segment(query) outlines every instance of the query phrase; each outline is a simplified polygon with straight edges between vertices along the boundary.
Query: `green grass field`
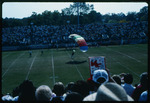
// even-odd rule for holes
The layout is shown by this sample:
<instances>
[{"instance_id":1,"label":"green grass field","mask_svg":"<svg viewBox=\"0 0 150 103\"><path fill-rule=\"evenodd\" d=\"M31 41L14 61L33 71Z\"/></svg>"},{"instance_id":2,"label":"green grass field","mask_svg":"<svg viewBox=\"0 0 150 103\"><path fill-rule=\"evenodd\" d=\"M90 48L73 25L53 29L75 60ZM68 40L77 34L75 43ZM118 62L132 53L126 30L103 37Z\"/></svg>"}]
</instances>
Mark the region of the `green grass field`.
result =
<instances>
[{"instance_id":1,"label":"green grass field","mask_svg":"<svg viewBox=\"0 0 150 103\"><path fill-rule=\"evenodd\" d=\"M29 52L27 51L18 51L2 52L2 85L2 94L11 93L14 88L20 84L23 80L27 79L32 80L35 86L37 87L41 85L47 85L51 87L52 88L55 82L62 81L65 85L70 82L74 82L78 80L87 80L90 76L88 57L91 56L105 56L106 60L106 67L110 70L111 76L114 74L126 73L130 73L133 75L134 79L133 85L137 83L139 83L139 77L142 72L144 72L148 71L148 44L138 44L136 45L126 45L108 46L92 47L85 53L81 52L78 47L77 49L76 47L76 53L75 53L73 61L72 62L71 56L70 58L72 52L71 50L67 50L67 51L63 48L57 50L55 49L46 49L42 50L44 51L43 55L41 55L41 50L33 50L32 53L32 57L29 56Z\"/></svg>"}]
</instances>

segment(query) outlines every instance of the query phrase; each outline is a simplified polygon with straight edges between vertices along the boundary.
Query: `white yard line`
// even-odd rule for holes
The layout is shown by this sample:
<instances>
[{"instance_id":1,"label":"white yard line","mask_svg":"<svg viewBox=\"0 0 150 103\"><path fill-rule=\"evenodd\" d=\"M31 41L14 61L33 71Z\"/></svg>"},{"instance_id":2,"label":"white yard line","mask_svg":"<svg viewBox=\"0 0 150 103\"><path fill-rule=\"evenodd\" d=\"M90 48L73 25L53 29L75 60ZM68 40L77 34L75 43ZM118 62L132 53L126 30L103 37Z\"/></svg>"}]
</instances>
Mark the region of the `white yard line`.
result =
<instances>
[{"instance_id":1,"label":"white yard line","mask_svg":"<svg viewBox=\"0 0 150 103\"><path fill-rule=\"evenodd\" d=\"M125 56L127 56L127 57L132 59L138 62L142 62L141 61L135 58L123 53L116 51L114 51Z\"/></svg>"},{"instance_id":2,"label":"white yard line","mask_svg":"<svg viewBox=\"0 0 150 103\"><path fill-rule=\"evenodd\" d=\"M54 65L54 60L53 55L53 51L51 49L52 59L52 65L53 77L53 82L55 85L55 78Z\"/></svg>"},{"instance_id":3,"label":"white yard line","mask_svg":"<svg viewBox=\"0 0 150 103\"><path fill-rule=\"evenodd\" d=\"M141 63L141 61L137 59L126 54L122 53L118 51L116 51L106 47L106 49L107 49L120 54L128 57L129 58Z\"/></svg>"},{"instance_id":4,"label":"white yard line","mask_svg":"<svg viewBox=\"0 0 150 103\"><path fill-rule=\"evenodd\" d=\"M134 74L139 78L140 78L140 75L133 71L128 67L124 65L118 61L113 57L112 59L115 61L117 61L115 62L122 66L126 69L133 73Z\"/></svg>"},{"instance_id":5,"label":"white yard line","mask_svg":"<svg viewBox=\"0 0 150 103\"><path fill-rule=\"evenodd\" d=\"M11 64L5 72L3 73L2 77L2 79L9 70L12 66L13 65L14 65L19 58L25 54L25 51L24 53L17 57Z\"/></svg>"},{"instance_id":6,"label":"white yard line","mask_svg":"<svg viewBox=\"0 0 150 103\"><path fill-rule=\"evenodd\" d=\"M27 80L32 67L36 57L38 53L34 56L34 57L30 66L29 70L27 74L26 79Z\"/></svg>"},{"instance_id":7,"label":"white yard line","mask_svg":"<svg viewBox=\"0 0 150 103\"><path fill-rule=\"evenodd\" d=\"M7 54L7 55L3 57L2 55L2 59L4 59L9 56L10 53Z\"/></svg>"},{"instance_id":8,"label":"white yard line","mask_svg":"<svg viewBox=\"0 0 150 103\"><path fill-rule=\"evenodd\" d=\"M84 79L81 73L76 65L75 64L76 70L77 70L79 74L82 79L83 81ZM71 58L71 55L67 52L69 51L66 51L69 57ZM74 61L73 58L72 61Z\"/></svg>"},{"instance_id":9,"label":"white yard line","mask_svg":"<svg viewBox=\"0 0 150 103\"><path fill-rule=\"evenodd\" d=\"M75 66L79 74L82 79L83 81L84 79L81 73L76 65Z\"/></svg>"},{"instance_id":10,"label":"white yard line","mask_svg":"<svg viewBox=\"0 0 150 103\"><path fill-rule=\"evenodd\" d=\"M139 74L138 74L130 69L130 68L124 65L120 62L118 61L113 57L113 58L110 59L114 59L112 60L116 61L116 63L117 63L122 66L126 69L133 73L134 74L139 78ZM134 58L128 55L121 53L117 51L112 50L110 51L113 51L126 56L137 61L138 60ZM107 50L110 50L110 49L106 47ZM140 61L138 61L138 62L139 62Z\"/></svg>"},{"instance_id":11,"label":"white yard line","mask_svg":"<svg viewBox=\"0 0 150 103\"><path fill-rule=\"evenodd\" d=\"M147 56L148 58L148 46L147 49L147 53L142 53L140 52L135 50L134 52L139 53L139 55ZM142 49L144 48L139 47L132 46L134 47L131 48ZM144 50L145 50L146 49L144 49Z\"/></svg>"}]
</instances>

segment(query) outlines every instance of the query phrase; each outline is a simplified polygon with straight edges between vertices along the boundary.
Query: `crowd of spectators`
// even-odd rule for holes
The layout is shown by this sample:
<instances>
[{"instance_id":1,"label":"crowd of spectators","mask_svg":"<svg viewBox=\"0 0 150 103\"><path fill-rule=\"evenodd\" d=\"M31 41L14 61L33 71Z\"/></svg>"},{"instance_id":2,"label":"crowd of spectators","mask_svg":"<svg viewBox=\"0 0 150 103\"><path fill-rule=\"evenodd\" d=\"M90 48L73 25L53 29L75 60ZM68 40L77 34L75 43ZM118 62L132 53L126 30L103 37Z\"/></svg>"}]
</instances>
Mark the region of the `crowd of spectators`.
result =
<instances>
[{"instance_id":1,"label":"crowd of spectators","mask_svg":"<svg viewBox=\"0 0 150 103\"><path fill-rule=\"evenodd\" d=\"M123 73L116 75L110 76L109 70L95 70L93 76L93 77L88 78L87 81L82 80L78 80L74 82L70 82L65 86L61 81L54 84L53 88L51 88L47 85L40 85L39 87L35 87L33 82L30 80L25 80L19 85L13 89L11 94L4 94L1 99L4 101L146 101L148 98L148 76L147 72L141 73L139 83L137 86L132 86L133 78L132 74L128 73ZM50 25L36 26L36 25L16 27L10 28L2 28L2 46L18 46L37 45L41 44L46 45L51 45L51 47L63 47L76 46L73 40L71 40L67 37L71 34L78 34L84 37L88 45L100 45L102 41L124 40L145 39L147 38L148 30L148 22L131 22L127 23L119 23L103 24L97 23L81 25L78 28L78 25L70 25L72 24L58 26Z\"/></svg>"},{"instance_id":2,"label":"crowd of spectators","mask_svg":"<svg viewBox=\"0 0 150 103\"><path fill-rule=\"evenodd\" d=\"M83 80L78 80L74 82L70 82L66 85L65 85L61 82L56 82L52 88L51 88L47 85L43 85L43 84L37 87L35 87L33 82L30 80L25 80L17 87L13 89L12 94L7 94L2 96L2 101L52 101L56 102L61 101L147 101L148 99L148 88L149 90L148 83L148 76L147 72L142 73L140 76L139 84L137 86L133 86L132 84L133 82L133 78L132 74L128 73L123 73L116 75L111 76L108 69L106 70L95 70L93 74L93 77L88 78L87 81Z\"/></svg>"},{"instance_id":3,"label":"crowd of spectators","mask_svg":"<svg viewBox=\"0 0 150 103\"><path fill-rule=\"evenodd\" d=\"M21 26L9 28L2 28L2 45L5 46L18 46L37 45L41 44L44 45L49 45L52 47L64 47L77 46L77 44L73 43L75 42L67 37L71 34L78 34L84 37L88 45L94 46L99 45L106 41L110 43L111 43L114 41L118 41L123 44L123 40L127 40L126 43L130 43L130 40L145 39L147 34L148 34L148 22L146 21L141 22L135 21L137 22L121 23L112 23L106 24L96 23L80 25L74 25L70 24L57 26L51 25L46 25L38 26L34 25L26 26Z\"/></svg>"}]
</instances>

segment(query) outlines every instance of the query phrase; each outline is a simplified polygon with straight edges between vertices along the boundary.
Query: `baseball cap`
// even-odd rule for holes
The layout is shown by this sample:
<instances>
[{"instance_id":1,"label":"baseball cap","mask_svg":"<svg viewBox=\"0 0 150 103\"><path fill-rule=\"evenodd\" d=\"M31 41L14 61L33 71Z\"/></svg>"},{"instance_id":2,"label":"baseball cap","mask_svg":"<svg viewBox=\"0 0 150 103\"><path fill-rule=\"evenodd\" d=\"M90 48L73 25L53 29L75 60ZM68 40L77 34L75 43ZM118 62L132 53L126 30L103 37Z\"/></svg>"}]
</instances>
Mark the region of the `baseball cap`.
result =
<instances>
[{"instance_id":1,"label":"baseball cap","mask_svg":"<svg viewBox=\"0 0 150 103\"><path fill-rule=\"evenodd\" d=\"M108 72L107 74L106 70L101 69L99 70L95 70L93 74L93 78L92 78L94 82L99 83L97 84L102 84L108 82Z\"/></svg>"},{"instance_id":2,"label":"baseball cap","mask_svg":"<svg viewBox=\"0 0 150 103\"><path fill-rule=\"evenodd\" d=\"M108 83L103 84L100 86L99 87L97 91L97 92L94 93L87 96L82 100L84 101L133 101L133 100L126 92L123 87L122 87L116 83L110 82L106 82Z\"/></svg>"}]
</instances>

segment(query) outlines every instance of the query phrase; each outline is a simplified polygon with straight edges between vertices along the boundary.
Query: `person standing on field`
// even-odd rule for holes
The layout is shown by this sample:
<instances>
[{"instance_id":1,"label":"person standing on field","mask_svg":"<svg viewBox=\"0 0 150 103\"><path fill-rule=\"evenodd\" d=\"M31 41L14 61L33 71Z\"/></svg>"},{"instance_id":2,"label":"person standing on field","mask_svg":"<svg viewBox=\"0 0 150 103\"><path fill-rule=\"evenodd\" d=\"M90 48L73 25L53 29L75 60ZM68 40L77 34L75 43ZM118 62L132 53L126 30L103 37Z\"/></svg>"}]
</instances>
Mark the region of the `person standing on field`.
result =
<instances>
[{"instance_id":1,"label":"person standing on field","mask_svg":"<svg viewBox=\"0 0 150 103\"><path fill-rule=\"evenodd\" d=\"M75 50L73 50L72 53L71 57L73 60L74 53L75 55Z\"/></svg>"}]
</instances>

